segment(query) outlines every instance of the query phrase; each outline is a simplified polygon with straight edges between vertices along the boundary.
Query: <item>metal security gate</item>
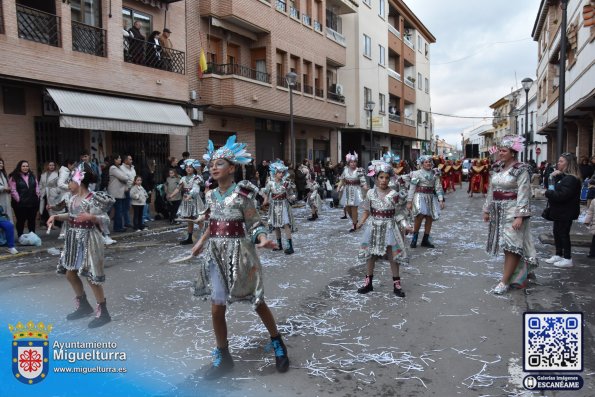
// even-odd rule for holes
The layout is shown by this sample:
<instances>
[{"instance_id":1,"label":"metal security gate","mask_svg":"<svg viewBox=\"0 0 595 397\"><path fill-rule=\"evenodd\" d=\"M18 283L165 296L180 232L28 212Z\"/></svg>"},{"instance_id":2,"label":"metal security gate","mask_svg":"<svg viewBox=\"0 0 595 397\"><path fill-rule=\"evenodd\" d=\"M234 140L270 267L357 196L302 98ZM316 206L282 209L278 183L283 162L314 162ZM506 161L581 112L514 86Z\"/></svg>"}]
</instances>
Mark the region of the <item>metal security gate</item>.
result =
<instances>
[{"instance_id":1,"label":"metal security gate","mask_svg":"<svg viewBox=\"0 0 595 397\"><path fill-rule=\"evenodd\" d=\"M68 160L78 161L81 150L84 148L84 132L77 129L73 129L61 128L57 117L35 117L36 158L38 167L37 172L38 176L45 163L51 161L57 162L58 167Z\"/></svg>"},{"instance_id":2,"label":"metal security gate","mask_svg":"<svg viewBox=\"0 0 595 397\"><path fill-rule=\"evenodd\" d=\"M169 135L163 134L154 134L127 132L111 132L111 141L112 153L117 153L123 156L128 154L132 156L134 164L138 174L146 167L147 160L152 159L156 160L156 182L161 182L161 176L166 168L169 167L168 159L170 151L170 144Z\"/></svg>"}]
</instances>

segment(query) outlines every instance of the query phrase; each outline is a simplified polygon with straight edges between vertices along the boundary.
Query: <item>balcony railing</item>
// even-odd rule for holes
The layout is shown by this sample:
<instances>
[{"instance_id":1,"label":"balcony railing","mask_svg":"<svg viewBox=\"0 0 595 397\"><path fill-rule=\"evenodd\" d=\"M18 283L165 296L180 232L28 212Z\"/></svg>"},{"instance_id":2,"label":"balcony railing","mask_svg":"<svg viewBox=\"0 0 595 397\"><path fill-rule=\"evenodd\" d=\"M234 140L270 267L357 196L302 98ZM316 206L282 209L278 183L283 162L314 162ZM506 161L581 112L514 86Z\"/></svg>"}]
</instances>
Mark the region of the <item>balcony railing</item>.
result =
<instances>
[{"instance_id":1,"label":"balcony railing","mask_svg":"<svg viewBox=\"0 0 595 397\"><path fill-rule=\"evenodd\" d=\"M332 29L327 26L326 29L326 36L339 44L343 46L346 46L346 40L344 36L340 33Z\"/></svg>"},{"instance_id":2,"label":"balcony railing","mask_svg":"<svg viewBox=\"0 0 595 397\"><path fill-rule=\"evenodd\" d=\"M290 16L294 18L299 20L300 18L300 13L298 9L292 6L290 6Z\"/></svg>"},{"instance_id":3,"label":"balcony railing","mask_svg":"<svg viewBox=\"0 0 595 397\"><path fill-rule=\"evenodd\" d=\"M402 81L401 76L399 73L390 68L387 68L387 72L389 76L399 81Z\"/></svg>"},{"instance_id":4,"label":"balcony railing","mask_svg":"<svg viewBox=\"0 0 595 397\"><path fill-rule=\"evenodd\" d=\"M313 26L316 31L322 32L322 26L319 21L314 20Z\"/></svg>"},{"instance_id":5,"label":"balcony railing","mask_svg":"<svg viewBox=\"0 0 595 397\"><path fill-rule=\"evenodd\" d=\"M124 38L124 58L125 62L133 63L149 67L168 71L181 74L185 74L185 53L181 51L169 48L164 48L156 44L152 44L142 40L130 38Z\"/></svg>"},{"instance_id":6,"label":"balcony railing","mask_svg":"<svg viewBox=\"0 0 595 397\"><path fill-rule=\"evenodd\" d=\"M411 48L411 49L415 49L414 46L413 42L410 40L409 36L405 36L404 40L405 44Z\"/></svg>"},{"instance_id":7,"label":"balcony railing","mask_svg":"<svg viewBox=\"0 0 595 397\"><path fill-rule=\"evenodd\" d=\"M404 123L407 125L415 127L415 120L411 119L405 117L404 119Z\"/></svg>"},{"instance_id":8,"label":"balcony railing","mask_svg":"<svg viewBox=\"0 0 595 397\"><path fill-rule=\"evenodd\" d=\"M331 100L336 102L345 103L345 97L336 93L331 92L327 92L327 99Z\"/></svg>"},{"instance_id":9,"label":"balcony railing","mask_svg":"<svg viewBox=\"0 0 595 397\"><path fill-rule=\"evenodd\" d=\"M305 25L310 26L312 25L312 20L310 16L305 14L302 15L302 20Z\"/></svg>"},{"instance_id":10,"label":"balcony railing","mask_svg":"<svg viewBox=\"0 0 595 397\"><path fill-rule=\"evenodd\" d=\"M389 120L395 122L401 122L401 118L400 115L396 114L389 113Z\"/></svg>"},{"instance_id":11,"label":"balcony railing","mask_svg":"<svg viewBox=\"0 0 595 397\"><path fill-rule=\"evenodd\" d=\"M277 10L278 10L285 13L287 10L287 6L285 1L281 0L277 0L276 2L276 6Z\"/></svg>"},{"instance_id":12,"label":"balcony railing","mask_svg":"<svg viewBox=\"0 0 595 397\"><path fill-rule=\"evenodd\" d=\"M394 27L393 26L389 24L388 26L388 30L397 37L400 38L401 36L400 32Z\"/></svg>"},{"instance_id":13,"label":"balcony railing","mask_svg":"<svg viewBox=\"0 0 595 397\"><path fill-rule=\"evenodd\" d=\"M284 87L284 88L288 88L288 85L286 77L282 76L277 76L277 86Z\"/></svg>"},{"instance_id":14,"label":"balcony railing","mask_svg":"<svg viewBox=\"0 0 595 397\"><path fill-rule=\"evenodd\" d=\"M405 84L412 88L415 88L415 82L409 79L410 78L405 78L404 83L405 81Z\"/></svg>"},{"instance_id":15,"label":"balcony railing","mask_svg":"<svg viewBox=\"0 0 595 397\"><path fill-rule=\"evenodd\" d=\"M315 88L314 93L315 91L315 96L317 97L324 98L324 91L323 89Z\"/></svg>"},{"instance_id":16,"label":"balcony railing","mask_svg":"<svg viewBox=\"0 0 595 397\"><path fill-rule=\"evenodd\" d=\"M218 75L234 75L270 84L271 80L270 78L270 74L252 69L242 65L236 64L219 64L209 63L208 68L209 72ZM279 78L278 81L279 84Z\"/></svg>"},{"instance_id":17,"label":"balcony railing","mask_svg":"<svg viewBox=\"0 0 595 397\"><path fill-rule=\"evenodd\" d=\"M17 12L18 34L19 38L53 46L60 47L61 43L60 17L54 15L21 5L17 4L16 7Z\"/></svg>"},{"instance_id":18,"label":"balcony railing","mask_svg":"<svg viewBox=\"0 0 595 397\"><path fill-rule=\"evenodd\" d=\"M107 57L107 51L106 30L74 21L72 21L72 45L73 51L76 51L98 56Z\"/></svg>"},{"instance_id":19,"label":"balcony railing","mask_svg":"<svg viewBox=\"0 0 595 397\"><path fill-rule=\"evenodd\" d=\"M308 85L304 85L303 88L304 95L305 94L313 95L313 94L314 91L313 86Z\"/></svg>"}]
</instances>

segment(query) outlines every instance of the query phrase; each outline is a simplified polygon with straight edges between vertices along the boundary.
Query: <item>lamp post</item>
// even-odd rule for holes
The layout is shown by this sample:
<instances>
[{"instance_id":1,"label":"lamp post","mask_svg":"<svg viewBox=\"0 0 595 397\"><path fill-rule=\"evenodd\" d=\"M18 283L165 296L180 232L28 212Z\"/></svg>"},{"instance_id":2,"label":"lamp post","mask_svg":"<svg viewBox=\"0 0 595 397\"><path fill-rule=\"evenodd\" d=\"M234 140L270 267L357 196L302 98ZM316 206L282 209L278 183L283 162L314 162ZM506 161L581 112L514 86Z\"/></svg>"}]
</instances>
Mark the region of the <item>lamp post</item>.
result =
<instances>
[{"instance_id":1,"label":"lamp post","mask_svg":"<svg viewBox=\"0 0 595 397\"><path fill-rule=\"evenodd\" d=\"M521 82L526 95L525 110L525 131L524 133L526 141L525 143L524 158L526 163L528 163L528 145L530 140L529 137L528 124L529 126L528 113L528 94L531 87L533 83L533 79L526 77Z\"/></svg>"},{"instance_id":2,"label":"lamp post","mask_svg":"<svg viewBox=\"0 0 595 397\"><path fill-rule=\"evenodd\" d=\"M293 88L297 80L297 74L293 72L288 72L285 77L289 88L290 108L290 146L291 150L290 155L291 166L294 167L296 166L295 159L295 138L293 118Z\"/></svg>"},{"instance_id":3,"label":"lamp post","mask_svg":"<svg viewBox=\"0 0 595 397\"><path fill-rule=\"evenodd\" d=\"M564 130L565 94L566 89L565 84L567 41L567 37L566 33L567 29L567 10L568 0L561 0L560 5L562 10L562 14L560 30L561 34L560 41L559 64L558 109L558 120L556 138L556 160L560 157L563 150L562 147L562 142Z\"/></svg>"},{"instance_id":4,"label":"lamp post","mask_svg":"<svg viewBox=\"0 0 595 397\"><path fill-rule=\"evenodd\" d=\"M372 119L373 111L376 103L370 100L368 101L367 101L365 106L365 110L369 111L370 125L370 161L374 160L373 159L373 123Z\"/></svg>"}]
</instances>

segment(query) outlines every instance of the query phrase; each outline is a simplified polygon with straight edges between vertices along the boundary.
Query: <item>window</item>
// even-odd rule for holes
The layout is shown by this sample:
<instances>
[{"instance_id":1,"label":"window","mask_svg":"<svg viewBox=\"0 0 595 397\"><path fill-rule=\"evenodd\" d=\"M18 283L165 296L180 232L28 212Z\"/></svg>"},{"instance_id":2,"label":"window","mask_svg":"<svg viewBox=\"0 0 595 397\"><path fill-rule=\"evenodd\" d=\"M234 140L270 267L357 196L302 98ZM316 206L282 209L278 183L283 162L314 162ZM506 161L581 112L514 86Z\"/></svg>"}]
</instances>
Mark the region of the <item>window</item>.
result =
<instances>
[{"instance_id":1,"label":"window","mask_svg":"<svg viewBox=\"0 0 595 397\"><path fill-rule=\"evenodd\" d=\"M418 35L418 50L421 54L422 50L422 39L420 35Z\"/></svg>"},{"instance_id":2,"label":"window","mask_svg":"<svg viewBox=\"0 0 595 397\"><path fill-rule=\"evenodd\" d=\"M367 5L369 7L371 7L371 0L363 0L363 3Z\"/></svg>"},{"instance_id":3,"label":"window","mask_svg":"<svg viewBox=\"0 0 595 397\"><path fill-rule=\"evenodd\" d=\"M385 17L385 0L379 0L379 16L384 19Z\"/></svg>"},{"instance_id":4,"label":"window","mask_svg":"<svg viewBox=\"0 0 595 397\"><path fill-rule=\"evenodd\" d=\"M425 78L425 92L428 93L429 93L429 79L427 78Z\"/></svg>"},{"instance_id":5,"label":"window","mask_svg":"<svg viewBox=\"0 0 595 397\"><path fill-rule=\"evenodd\" d=\"M379 45L379 65L385 66L385 48L381 45Z\"/></svg>"},{"instance_id":6,"label":"window","mask_svg":"<svg viewBox=\"0 0 595 397\"><path fill-rule=\"evenodd\" d=\"M372 92L370 88L364 87L364 108L366 108L368 102L372 100Z\"/></svg>"},{"instance_id":7,"label":"window","mask_svg":"<svg viewBox=\"0 0 595 397\"><path fill-rule=\"evenodd\" d=\"M368 36L364 34L364 56L371 58L371 38Z\"/></svg>"},{"instance_id":8,"label":"window","mask_svg":"<svg viewBox=\"0 0 595 397\"><path fill-rule=\"evenodd\" d=\"M384 94L379 94L379 112L385 115L386 109L385 103L386 103Z\"/></svg>"},{"instance_id":9,"label":"window","mask_svg":"<svg viewBox=\"0 0 595 397\"><path fill-rule=\"evenodd\" d=\"M420 89L420 91L423 87L422 86L423 82L421 73L418 72L418 80L417 78L418 84L418 89Z\"/></svg>"},{"instance_id":10,"label":"window","mask_svg":"<svg viewBox=\"0 0 595 397\"><path fill-rule=\"evenodd\" d=\"M132 9L126 8L122 8L123 19L125 22L125 29L128 30L133 26L133 21L140 21L142 25L140 31L147 39L150 35L153 30L152 25L152 16Z\"/></svg>"},{"instance_id":11,"label":"window","mask_svg":"<svg viewBox=\"0 0 595 397\"><path fill-rule=\"evenodd\" d=\"M422 111L418 109L417 112L417 122L418 124L422 124Z\"/></svg>"},{"instance_id":12,"label":"window","mask_svg":"<svg viewBox=\"0 0 595 397\"><path fill-rule=\"evenodd\" d=\"M71 10L71 19L74 21L97 27L102 27L101 14L101 0L70 0Z\"/></svg>"},{"instance_id":13,"label":"window","mask_svg":"<svg viewBox=\"0 0 595 397\"><path fill-rule=\"evenodd\" d=\"M428 57L429 57L429 44L427 43L425 43L425 56Z\"/></svg>"}]
</instances>

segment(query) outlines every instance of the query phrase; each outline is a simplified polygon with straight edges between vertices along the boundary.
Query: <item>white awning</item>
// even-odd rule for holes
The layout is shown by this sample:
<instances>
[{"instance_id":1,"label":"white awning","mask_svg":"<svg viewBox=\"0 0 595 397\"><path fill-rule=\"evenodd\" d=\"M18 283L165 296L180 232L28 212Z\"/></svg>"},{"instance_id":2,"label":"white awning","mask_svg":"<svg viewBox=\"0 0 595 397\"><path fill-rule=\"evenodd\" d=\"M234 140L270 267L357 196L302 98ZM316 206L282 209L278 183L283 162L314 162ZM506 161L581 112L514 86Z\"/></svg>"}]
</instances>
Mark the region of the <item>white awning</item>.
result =
<instances>
[{"instance_id":1,"label":"white awning","mask_svg":"<svg viewBox=\"0 0 595 397\"><path fill-rule=\"evenodd\" d=\"M132 132L178 135L188 135L193 124L184 110L181 106L169 104L132 99L51 88L46 88L48 93L59 108L60 116L60 127L69 128Z\"/></svg>"}]
</instances>

